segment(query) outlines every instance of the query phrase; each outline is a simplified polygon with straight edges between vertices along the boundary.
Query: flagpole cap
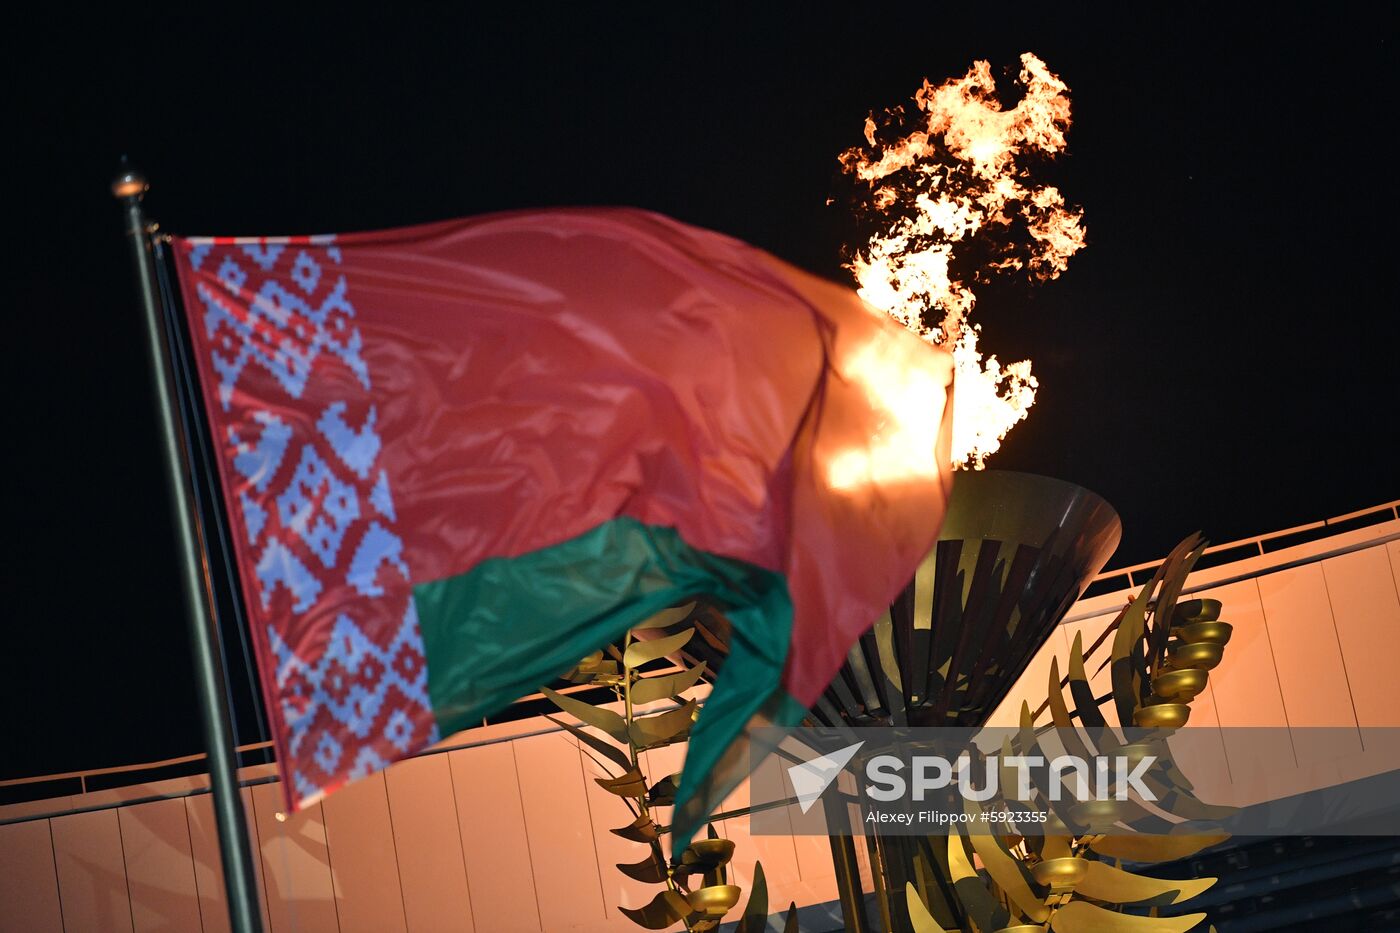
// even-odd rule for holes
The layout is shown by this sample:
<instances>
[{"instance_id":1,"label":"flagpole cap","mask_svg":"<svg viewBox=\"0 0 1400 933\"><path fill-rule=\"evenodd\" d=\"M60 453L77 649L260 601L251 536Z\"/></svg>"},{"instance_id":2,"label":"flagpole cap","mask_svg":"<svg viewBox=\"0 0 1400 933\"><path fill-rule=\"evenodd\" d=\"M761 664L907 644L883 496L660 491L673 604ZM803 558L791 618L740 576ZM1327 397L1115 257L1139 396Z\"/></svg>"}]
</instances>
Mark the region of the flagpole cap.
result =
<instances>
[{"instance_id":1,"label":"flagpole cap","mask_svg":"<svg viewBox=\"0 0 1400 933\"><path fill-rule=\"evenodd\" d=\"M111 188L113 195L120 199L140 198L148 190L149 185L144 175L140 172L133 169L124 168L115 178L112 183Z\"/></svg>"}]
</instances>

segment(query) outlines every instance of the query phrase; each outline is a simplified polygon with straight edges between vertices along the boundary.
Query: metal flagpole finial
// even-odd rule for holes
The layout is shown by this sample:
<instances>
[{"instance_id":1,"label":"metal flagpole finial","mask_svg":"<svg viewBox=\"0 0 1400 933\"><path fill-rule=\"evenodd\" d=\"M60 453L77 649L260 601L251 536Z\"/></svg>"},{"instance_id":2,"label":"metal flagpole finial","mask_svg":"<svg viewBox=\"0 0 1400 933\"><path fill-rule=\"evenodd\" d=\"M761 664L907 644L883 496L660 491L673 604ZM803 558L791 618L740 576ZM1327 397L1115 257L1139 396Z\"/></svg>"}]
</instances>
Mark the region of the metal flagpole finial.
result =
<instances>
[{"instance_id":1,"label":"metal flagpole finial","mask_svg":"<svg viewBox=\"0 0 1400 933\"><path fill-rule=\"evenodd\" d=\"M119 199L138 199L149 189L149 185L144 174L128 166L126 157L122 156L122 170L114 179L111 186L112 194Z\"/></svg>"}]
</instances>

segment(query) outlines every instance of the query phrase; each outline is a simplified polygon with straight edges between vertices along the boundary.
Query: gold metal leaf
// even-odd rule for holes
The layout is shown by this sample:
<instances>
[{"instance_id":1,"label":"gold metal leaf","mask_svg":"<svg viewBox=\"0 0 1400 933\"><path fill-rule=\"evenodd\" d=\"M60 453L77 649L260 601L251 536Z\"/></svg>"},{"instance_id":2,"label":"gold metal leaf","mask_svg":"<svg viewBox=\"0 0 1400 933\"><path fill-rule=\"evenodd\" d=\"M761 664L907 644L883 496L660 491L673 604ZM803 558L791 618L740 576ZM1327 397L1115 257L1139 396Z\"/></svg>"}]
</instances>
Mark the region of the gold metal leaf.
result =
<instances>
[{"instance_id":1,"label":"gold metal leaf","mask_svg":"<svg viewBox=\"0 0 1400 933\"><path fill-rule=\"evenodd\" d=\"M1075 701L1075 708L1081 723L1088 728L1104 729L1107 724L1097 704L1085 670L1082 649L1082 632L1076 632L1070 655L1068 676L1071 695Z\"/></svg>"},{"instance_id":2,"label":"gold metal leaf","mask_svg":"<svg viewBox=\"0 0 1400 933\"><path fill-rule=\"evenodd\" d=\"M691 628L674 635L647 641L637 641L628 646L624 653L624 665L630 669L635 669L650 661L678 652L694 636L695 630Z\"/></svg>"},{"instance_id":3,"label":"gold metal leaf","mask_svg":"<svg viewBox=\"0 0 1400 933\"><path fill-rule=\"evenodd\" d=\"M1007 763L1015 754L1010 736L1003 736L1001 752L999 759L999 778L1002 789L1001 799L1005 801L1008 808L1018 810L1038 810L1038 805L1024 802L1012 803L1013 799L1019 800L1020 771ZM1029 787L1039 787L1033 779L1028 782ZM1022 837L1017 836L1017 842Z\"/></svg>"},{"instance_id":4,"label":"gold metal leaf","mask_svg":"<svg viewBox=\"0 0 1400 933\"><path fill-rule=\"evenodd\" d=\"M694 610L696 603L693 601L683 605L662 610L637 625L633 626L633 630L641 630L655 628L663 628L680 622L686 619Z\"/></svg>"},{"instance_id":5,"label":"gold metal leaf","mask_svg":"<svg viewBox=\"0 0 1400 933\"><path fill-rule=\"evenodd\" d=\"M632 766L626 753L619 748L571 724L547 715L544 717L568 731L573 736L604 757L624 771L628 770Z\"/></svg>"},{"instance_id":6,"label":"gold metal leaf","mask_svg":"<svg viewBox=\"0 0 1400 933\"><path fill-rule=\"evenodd\" d=\"M658 893L650 903L643 907L635 909L624 907L619 908L621 912L635 923L645 928L659 930L664 929L689 915L691 911L690 905L684 897L671 889Z\"/></svg>"},{"instance_id":7,"label":"gold metal leaf","mask_svg":"<svg viewBox=\"0 0 1400 933\"><path fill-rule=\"evenodd\" d=\"M1020 770L1007 763L1015 754L1010 736L1002 736L1001 754L998 760L999 782L1005 796L1012 797L1012 788L1017 788L1020 780Z\"/></svg>"},{"instance_id":8,"label":"gold metal leaf","mask_svg":"<svg viewBox=\"0 0 1400 933\"><path fill-rule=\"evenodd\" d=\"M1083 901L1073 901L1055 911L1050 928L1057 933L1185 933L1207 917L1206 913L1197 913L1168 918L1144 917L1114 912Z\"/></svg>"},{"instance_id":9,"label":"gold metal leaf","mask_svg":"<svg viewBox=\"0 0 1400 933\"><path fill-rule=\"evenodd\" d=\"M668 874L666 865L653 853L640 862L632 864L620 863L616 865L617 869L625 875L638 881L646 883L662 883L666 881Z\"/></svg>"},{"instance_id":10,"label":"gold metal leaf","mask_svg":"<svg viewBox=\"0 0 1400 933\"><path fill-rule=\"evenodd\" d=\"M669 806L673 804L679 785L679 774L665 776L659 780L646 791L647 802L651 806Z\"/></svg>"},{"instance_id":11,"label":"gold metal leaf","mask_svg":"<svg viewBox=\"0 0 1400 933\"><path fill-rule=\"evenodd\" d=\"M1089 848L1101 855L1136 862L1161 862L1184 858L1229 838L1229 833L1218 832L1206 834L1158 835L1137 834L1127 835L1106 835L1092 841Z\"/></svg>"},{"instance_id":12,"label":"gold metal leaf","mask_svg":"<svg viewBox=\"0 0 1400 933\"><path fill-rule=\"evenodd\" d=\"M1058 663L1058 658L1052 656L1050 669L1047 700L1049 709L1054 726L1059 729L1073 729L1073 723L1063 696L1061 685L1061 678Z\"/></svg>"},{"instance_id":13,"label":"gold metal leaf","mask_svg":"<svg viewBox=\"0 0 1400 933\"><path fill-rule=\"evenodd\" d=\"M1021 862L1009 853L996 836L971 832L968 838L991 878L1011 900L1017 909L1034 922L1044 922L1049 915L1048 909L1031 887L1032 880ZM972 826L984 825L981 819L982 812L980 806L974 801L964 799L964 806Z\"/></svg>"},{"instance_id":14,"label":"gold metal leaf","mask_svg":"<svg viewBox=\"0 0 1400 933\"><path fill-rule=\"evenodd\" d=\"M622 716L610 710L593 705L564 694L560 694L547 687L542 687L541 692L561 709L583 722L599 729L620 742L626 743L628 738L626 724Z\"/></svg>"},{"instance_id":15,"label":"gold metal leaf","mask_svg":"<svg viewBox=\"0 0 1400 933\"><path fill-rule=\"evenodd\" d=\"M906 901L909 918L915 933L948 933L934 918L920 897L914 885L910 882L906 882Z\"/></svg>"},{"instance_id":16,"label":"gold metal leaf","mask_svg":"<svg viewBox=\"0 0 1400 933\"><path fill-rule=\"evenodd\" d=\"M1037 744L1034 730L1033 717L1027 702L1023 701L1020 713L1019 726L1017 736L1019 754L1030 755L1034 750Z\"/></svg>"},{"instance_id":17,"label":"gold metal leaf","mask_svg":"<svg viewBox=\"0 0 1400 933\"><path fill-rule=\"evenodd\" d=\"M967 855L962 836L950 833L948 840L949 875L953 881L976 876L976 871Z\"/></svg>"},{"instance_id":18,"label":"gold metal leaf","mask_svg":"<svg viewBox=\"0 0 1400 933\"><path fill-rule=\"evenodd\" d=\"M618 796L638 798L647 796L647 788L644 775L634 766L629 771L617 778L595 778L595 783L609 792Z\"/></svg>"},{"instance_id":19,"label":"gold metal leaf","mask_svg":"<svg viewBox=\"0 0 1400 933\"><path fill-rule=\"evenodd\" d=\"M664 746L685 738L689 733L698 704L695 700L690 700L683 706L657 715L633 720L631 727L631 742L640 750Z\"/></svg>"},{"instance_id":20,"label":"gold metal leaf","mask_svg":"<svg viewBox=\"0 0 1400 933\"><path fill-rule=\"evenodd\" d=\"M1181 559L1170 575L1166 577L1154 608L1154 624L1158 629L1161 643L1165 643L1166 636L1172 626L1178 599L1187 577L1204 552L1206 543L1197 532L1191 539L1199 543L1191 545L1189 553Z\"/></svg>"},{"instance_id":21,"label":"gold metal leaf","mask_svg":"<svg viewBox=\"0 0 1400 933\"><path fill-rule=\"evenodd\" d=\"M707 669L707 664L703 662L696 667L677 673L643 679L634 684L630 691L634 704L643 704L678 695L697 684Z\"/></svg>"},{"instance_id":22,"label":"gold metal leaf","mask_svg":"<svg viewBox=\"0 0 1400 933\"><path fill-rule=\"evenodd\" d=\"M1186 575L1204 550L1204 540L1198 531L1180 542L1154 574L1154 581L1161 581L1162 587L1158 592L1148 632L1148 663L1155 671L1164 654L1172 624L1175 603Z\"/></svg>"},{"instance_id":23,"label":"gold metal leaf","mask_svg":"<svg viewBox=\"0 0 1400 933\"><path fill-rule=\"evenodd\" d=\"M1098 900L1122 905L1153 906L1181 903L1197 896L1215 884L1217 879L1209 878L1182 880L1164 880L1137 875L1098 861L1089 861L1087 874L1076 889L1079 894Z\"/></svg>"},{"instance_id":24,"label":"gold metal leaf","mask_svg":"<svg viewBox=\"0 0 1400 933\"><path fill-rule=\"evenodd\" d=\"M1020 720L1016 743L1018 755L1032 755L1037 747L1032 715L1028 703L1023 701L1020 716ZM1056 811L1057 807L1068 809L1063 802L1053 802L1046 798L1043 803L1049 814L1048 831L1068 831L1069 827ZM1062 739L1067 743L1077 740L1079 734L1071 730L1063 734ZM1051 693L1052 697L1059 688L1057 680ZM1044 795L1050 788L1039 788ZM1063 707L1063 698L1061 694L1059 704ZM1070 754L1075 754L1071 749Z\"/></svg>"},{"instance_id":25,"label":"gold metal leaf","mask_svg":"<svg viewBox=\"0 0 1400 933\"><path fill-rule=\"evenodd\" d=\"M947 840L948 872L958 897L979 930L988 931L999 929L1009 923L1009 914L1005 907L992 895L975 869L965 847L965 837L955 833L950 833Z\"/></svg>"},{"instance_id":26,"label":"gold metal leaf","mask_svg":"<svg viewBox=\"0 0 1400 933\"><path fill-rule=\"evenodd\" d=\"M1130 723L1139 702L1142 681L1147 673L1142 658L1141 645L1145 630L1145 616L1151 590L1156 579L1149 581L1124 611L1114 638L1110 662L1112 689L1114 700L1120 723Z\"/></svg>"},{"instance_id":27,"label":"gold metal leaf","mask_svg":"<svg viewBox=\"0 0 1400 933\"><path fill-rule=\"evenodd\" d=\"M888 608L876 622L872 630L876 638L878 656L881 670L889 681L895 695L899 696L901 707L903 694L902 678L894 645L894 630L889 611Z\"/></svg>"},{"instance_id":28,"label":"gold metal leaf","mask_svg":"<svg viewBox=\"0 0 1400 933\"><path fill-rule=\"evenodd\" d=\"M768 895L765 876L761 862L755 862L753 878L749 898L734 933L762 933L767 929Z\"/></svg>"},{"instance_id":29,"label":"gold metal leaf","mask_svg":"<svg viewBox=\"0 0 1400 933\"><path fill-rule=\"evenodd\" d=\"M642 815L625 827L609 830L613 834L630 841L648 843L658 840L660 835L658 828L648 815Z\"/></svg>"},{"instance_id":30,"label":"gold metal leaf","mask_svg":"<svg viewBox=\"0 0 1400 933\"><path fill-rule=\"evenodd\" d=\"M1075 728L1067 707L1060 684L1058 659L1052 657L1048 691L1048 703L1053 725L1059 730L1058 736L1068 755L1078 757L1086 760L1096 754Z\"/></svg>"}]
</instances>

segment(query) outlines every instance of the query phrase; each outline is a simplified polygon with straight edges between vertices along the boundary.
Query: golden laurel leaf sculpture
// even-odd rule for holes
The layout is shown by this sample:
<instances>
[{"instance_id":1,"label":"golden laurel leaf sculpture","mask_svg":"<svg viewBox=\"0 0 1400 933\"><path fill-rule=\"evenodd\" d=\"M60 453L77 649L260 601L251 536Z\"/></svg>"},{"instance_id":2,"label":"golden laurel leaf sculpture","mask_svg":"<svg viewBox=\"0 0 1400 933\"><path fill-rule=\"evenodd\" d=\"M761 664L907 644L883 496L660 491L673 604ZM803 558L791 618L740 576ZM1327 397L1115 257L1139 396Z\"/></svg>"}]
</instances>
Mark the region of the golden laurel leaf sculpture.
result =
<instances>
[{"instance_id":1,"label":"golden laurel leaf sculpture","mask_svg":"<svg viewBox=\"0 0 1400 933\"><path fill-rule=\"evenodd\" d=\"M707 838L695 841L682 851L666 853L670 829L654 820L654 808L673 805L680 775L665 775L655 780L646 773L641 752L687 741L698 709L698 701L681 697L707 673L707 664L675 665L662 671L650 670L681 651L694 635L694 628L685 628L675 634L641 641L629 632L622 644L584 658L562 678L575 684L609 688L612 700L598 706L546 687L540 691L562 711L578 720L578 724L547 716L580 743L580 747L607 776L594 781L630 811L632 821L610 831L618 837L650 847L640 862L617 864L618 871L635 881L663 886L648 903L639 907L618 906L620 911L640 927L657 930L680 928L697 933L713 932L742 899L742 888L730 882L728 866L735 852L734 842L719 837L710 823ZM768 926L768 895L761 863L755 863L752 887L738 926L740 933L758 933ZM635 627L633 631L671 627L684 623L695 607L694 603L666 609ZM671 708L642 712L638 709L670 698L676 702ZM797 933L795 904L789 906L786 933Z\"/></svg>"},{"instance_id":2,"label":"golden laurel leaf sculpture","mask_svg":"<svg viewBox=\"0 0 1400 933\"><path fill-rule=\"evenodd\" d=\"M1154 813L1132 799L1064 801L1037 785L1048 819L1046 836L967 832L911 840L913 880L892 889L899 928L921 933L1028 933L1035 930L1062 933L1175 933L1191 929L1206 917L1202 912L1166 917L1157 911L1188 903L1212 886L1216 879L1161 880L1125 870L1121 862L1152 863L1184 858L1229 838L1212 825L1234 811L1199 800L1186 776L1163 753L1170 733L1188 723L1192 703L1205 689L1232 636L1218 599L1179 600L1187 577L1206 546L1198 534L1180 543L1154 575L1087 650L1077 634L1063 677L1057 660L1051 664L1046 701L1034 713L1023 703L1019 730L1004 742L1002 758L1033 754L1045 729L1058 729L1070 755L1124 757L1135 766L1150 755L1155 761L1142 779L1156 797ZM693 603L665 610L635 628L649 637L626 636L622 644L586 657L563 678L573 683L608 688L610 699L600 706L547 688L541 692L579 723L553 718L608 776L595 779L633 818L611 833L650 847L645 859L616 866L627 878L662 887L646 905L619 909L641 928L712 932L739 905L744 893L729 877L735 845L708 827L708 836L679 852L668 852L669 827L656 822L653 808L673 805L679 775L648 776L640 753L687 741L699 702L682 696L710 672L706 663L673 663L693 638ZM768 894L762 864L755 864L753 883L736 928L741 933L768 929ZM1126 742L1110 727L1101 707L1111 703L1119 722L1151 730L1145 737ZM1111 692L1096 697L1085 665L1103 655L1096 671L1110 670ZM984 803L964 802L973 826L985 811L1012 805L996 797ZM797 933L796 905L789 905L784 933ZM1170 832L1162 832L1163 814L1174 823ZM660 710L652 706L670 698L673 704Z\"/></svg>"},{"instance_id":3,"label":"golden laurel leaf sculpture","mask_svg":"<svg viewBox=\"0 0 1400 933\"><path fill-rule=\"evenodd\" d=\"M1199 534L1184 540L1088 650L1090 656L1112 636L1111 650L1098 669L1111 669L1112 693L1097 698L1090 686L1082 637L1076 634L1065 677L1052 660L1046 702L1034 713L1023 703L1017 737L1003 741L1003 754L1029 755L1038 748L1038 734L1054 727L1070 755L1106 754L1125 757L1135 765L1151 755L1156 760L1143 779L1157 799L1155 815L1130 798L1060 803L1037 786L1050 828L1065 831L1037 837L963 831L929 839L925 851L941 858L955 898L944 897L937 886L906 886L909 925L917 933L955 929L983 933L1024 933L1049 930L1058 933L1185 933L1207 918L1203 912L1159 917L1157 909L1186 903L1212 886L1217 879L1164 880L1136 874L1108 861L1150 863L1181 859L1230 838L1211 824L1235 811L1197 799L1188 780L1162 752L1170 732L1187 724L1191 703L1205 688L1230 639L1231 627L1218 619L1223 605L1213 598L1178 601L1188 574L1206 548ZM1153 730L1137 742L1122 742L1099 708L1112 701L1120 722ZM923 851L915 858L922 871L931 863ZM1041 727L1035 720L1048 712L1049 723ZM994 798L986 808L1010 806ZM966 803L979 816L984 804ZM1153 833L1135 831L1135 826L1152 827ZM1162 814L1173 822L1164 832Z\"/></svg>"}]
</instances>

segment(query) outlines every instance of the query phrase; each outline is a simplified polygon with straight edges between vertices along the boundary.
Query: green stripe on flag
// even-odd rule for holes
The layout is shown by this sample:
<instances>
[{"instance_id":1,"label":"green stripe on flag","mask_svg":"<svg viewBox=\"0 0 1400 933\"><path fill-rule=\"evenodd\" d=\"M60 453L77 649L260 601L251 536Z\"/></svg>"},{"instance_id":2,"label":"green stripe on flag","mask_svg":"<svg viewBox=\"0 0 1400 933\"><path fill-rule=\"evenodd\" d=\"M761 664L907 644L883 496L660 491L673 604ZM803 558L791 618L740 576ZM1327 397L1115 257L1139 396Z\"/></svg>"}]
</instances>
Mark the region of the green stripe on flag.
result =
<instances>
[{"instance_id":1,"label":"green stripe on flag","mask_svg":"<svg viewBox=\"0 0 1400 933\"><path fill-rule=\"evenodd\" d=\"M679 803L699 793L716 765L757 713L780 698L779 684L791 637L793 609L785 578L777 572L691 548L673 528L652 526L625 517L608 521L573 539L517 557L488 559L462 574L415 586L414 597L427 657L429 696L442 735L480 724L482 719L559 676L586 655L620 639L628 629L665 608L704 593L723 603L732 624L731 650L692 735Z\"/></svg>"}]
</instances>

